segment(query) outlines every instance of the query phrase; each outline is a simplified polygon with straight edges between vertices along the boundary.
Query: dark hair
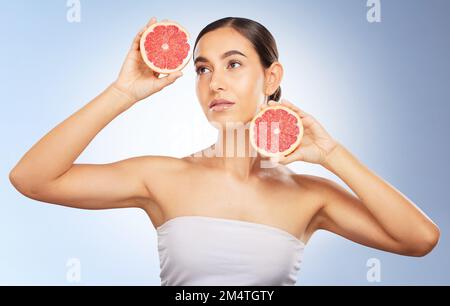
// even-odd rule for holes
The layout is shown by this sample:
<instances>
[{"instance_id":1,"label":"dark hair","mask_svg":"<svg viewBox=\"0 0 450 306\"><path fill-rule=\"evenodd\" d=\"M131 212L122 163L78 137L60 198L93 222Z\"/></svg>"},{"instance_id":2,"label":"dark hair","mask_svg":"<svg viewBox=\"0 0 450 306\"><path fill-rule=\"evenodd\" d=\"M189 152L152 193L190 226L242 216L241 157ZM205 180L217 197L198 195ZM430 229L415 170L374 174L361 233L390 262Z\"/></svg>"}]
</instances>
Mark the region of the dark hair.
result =
<instances>
[{"instance_id":1,"label":"dark hair","mask_svg":"<svg viewBox=\"0 0 450 306\"><path fill-rule=\"evenodd\" d=\"M262 65L265 69L269 68L275 61L278 61L279 56L275 39L271 33L261 24L255 21L249 19L236 17L228 17L213 22L206 26L199 34L196 40L193 51L195 49L200 39L206 34L217 29L222 28L229 27L237 31L251 42L259 57ZM281 87L279 87L274 94L269 97L269 100L279 101L281 97Z\"/></svg>"}]
</instances>

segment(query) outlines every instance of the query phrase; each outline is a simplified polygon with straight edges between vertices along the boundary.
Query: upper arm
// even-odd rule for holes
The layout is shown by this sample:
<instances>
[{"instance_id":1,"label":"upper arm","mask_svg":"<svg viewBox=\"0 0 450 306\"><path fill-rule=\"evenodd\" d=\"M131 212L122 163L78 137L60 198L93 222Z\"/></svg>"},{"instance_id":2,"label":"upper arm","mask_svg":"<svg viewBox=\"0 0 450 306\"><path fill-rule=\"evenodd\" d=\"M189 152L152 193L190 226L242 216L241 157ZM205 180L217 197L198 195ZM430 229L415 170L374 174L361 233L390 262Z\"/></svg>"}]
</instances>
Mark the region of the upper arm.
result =
<instances>
[{"instance_id":1,"label":"upper arm","mask_svg":"<svg viewBox=\"0 0 450 306\"><path fill-rule=\"evenodd\" d=\"M405 247L390 236L382 227L358 197L354 195L335 182L324 178L319 178L317 187L323 201L323 205L317 216L316 229L323 229L334 233L359 244L385 251L405 255L411 254Z\"/></svg>"},{"instance_id":2,"label":"upper arm","mask_svg":"<svg viewBox=\"0 0 450 306\"><path fill-rule=\"evenodd\" d=\"M153 199L150 185L148 183L147 176L152 176L156 177L163 168L158 163L164 162L163 158L148 156L132 158L109 164L75 164L65 173L56 179L39 187L36 191L24 195L39 201L82 209L106 209L117 208L138 207L142 208L145 203Z\"/></svg>"}]
</instances>

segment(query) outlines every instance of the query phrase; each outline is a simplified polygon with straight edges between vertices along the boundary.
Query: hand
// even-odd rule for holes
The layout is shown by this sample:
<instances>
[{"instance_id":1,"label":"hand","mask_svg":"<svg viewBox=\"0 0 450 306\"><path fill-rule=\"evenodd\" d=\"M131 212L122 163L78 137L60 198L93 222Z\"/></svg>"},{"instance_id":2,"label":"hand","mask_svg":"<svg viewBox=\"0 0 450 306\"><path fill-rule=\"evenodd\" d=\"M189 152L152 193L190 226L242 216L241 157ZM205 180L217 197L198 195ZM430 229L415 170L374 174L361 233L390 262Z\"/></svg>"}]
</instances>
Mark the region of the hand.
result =
<instances>
[{"instance_id":1,"label":"hand","mask_svg":"<svg viewBox=\"0 0 450 306\"><path fill-rule=\"evenodd\" d=\"M322 165L326 160L329 155L339 144L336 140L335 141L314 117L300 109L296 106L286 100L282 99L281 102L270 101L268 106L263 106L262 109L263 109L269 106L282 105L287 107L296 112L300 116L304 129L303 137L298 148L288 155L278 159L272 158L275 161L285 165L297 161L302 161Z\"/></svg>"},{"instance_id":2,"label":"hand","mask_svg":"<svg viewBox=\"0 0 450 306\"><path fill-rule=\"evenodd\" d=\"M151 95L160 91L167 86L175 82L180 77L184 74L181 71L173 73L159 79L160 73L155 72L146 65L141 55L140 48L140 41L143 34L148 28L150 26L157 22L157 20L154 16L149 22L136 36L128 53L117 80L113 84L114 87L124 93L135 103L148 97Z\"/></svg>"}]
</instances>

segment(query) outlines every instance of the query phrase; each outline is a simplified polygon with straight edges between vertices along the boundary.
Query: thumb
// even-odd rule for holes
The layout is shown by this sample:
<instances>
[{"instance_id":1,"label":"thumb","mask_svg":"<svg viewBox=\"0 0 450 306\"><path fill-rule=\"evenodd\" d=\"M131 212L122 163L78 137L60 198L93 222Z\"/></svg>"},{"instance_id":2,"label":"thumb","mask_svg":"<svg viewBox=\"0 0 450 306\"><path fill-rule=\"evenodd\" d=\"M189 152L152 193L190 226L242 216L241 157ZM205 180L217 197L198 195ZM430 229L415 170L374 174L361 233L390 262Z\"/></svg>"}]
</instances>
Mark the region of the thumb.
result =
<instances>
[{"instance_id":1,"label":"thumb","mask_svg":"<svg viewBox=\"0 0 450 306\"><path fill-rule=\"evenodd\" d=\"M180 71L179 71L167 75L167 76L160 78L156 80L157 87L160 89L162 89L167 86L175 82L178 78L182 76L184 74Z\"/></svg>"}]
</instances>

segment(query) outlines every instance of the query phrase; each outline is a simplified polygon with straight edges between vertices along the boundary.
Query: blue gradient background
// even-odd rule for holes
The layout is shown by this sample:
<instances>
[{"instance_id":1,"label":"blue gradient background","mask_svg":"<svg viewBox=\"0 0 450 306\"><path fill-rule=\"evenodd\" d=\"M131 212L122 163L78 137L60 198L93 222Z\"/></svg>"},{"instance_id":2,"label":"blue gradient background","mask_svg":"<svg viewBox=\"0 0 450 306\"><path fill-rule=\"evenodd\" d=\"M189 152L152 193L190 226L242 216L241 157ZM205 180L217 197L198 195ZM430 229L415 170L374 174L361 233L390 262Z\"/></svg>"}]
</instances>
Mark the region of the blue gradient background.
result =
<instances>
[{"instance_id":1,"label":"blue gradient background","mask_svg":"<svg viewBox=\"0 0 450 306\"><path fill-rule=\"evenodd\" d=\"M228 16L246 17L263 23L276 38L285 72L282 86L284 97L315 116L329 132L355 154L361 161L411 199L439 225L442 234L440 243L431 254L423 258L405 257L361 246L334 234L318 231L307 246L297 285L389 285L450 284L449 251L449 198L448 194L450 109L450 0L382 1L382 23L368 23L366 0L254 1L133 1L81 0L81 23L68 23L66 0L28 1L1 1L0 20L0 65L2 149L0 153L0 284L48 284L71 285L66 279L68 258L81 260L81 285L160 285L159 266L155 231L145 213L136 209L85 211L44 204L23 197L9 184L8 173L24 153L52 128L93 99L116 78L134 36L150 18L177 20L190 31L192 42L203 27L214 20ZM206 121L195 95L195 75L191 61L182 78L173 85L122 114L102 131L76 161L86 163L106 163L141 155L167 155L180 157L210 145L215 140L216 130ZM299 162L289 165L294 171L327 177L344 184L340 179L319 166ZM378 258L381 263L381 283L369 283L366 278L368 258Z\"/></svg>"}]
</instances>

